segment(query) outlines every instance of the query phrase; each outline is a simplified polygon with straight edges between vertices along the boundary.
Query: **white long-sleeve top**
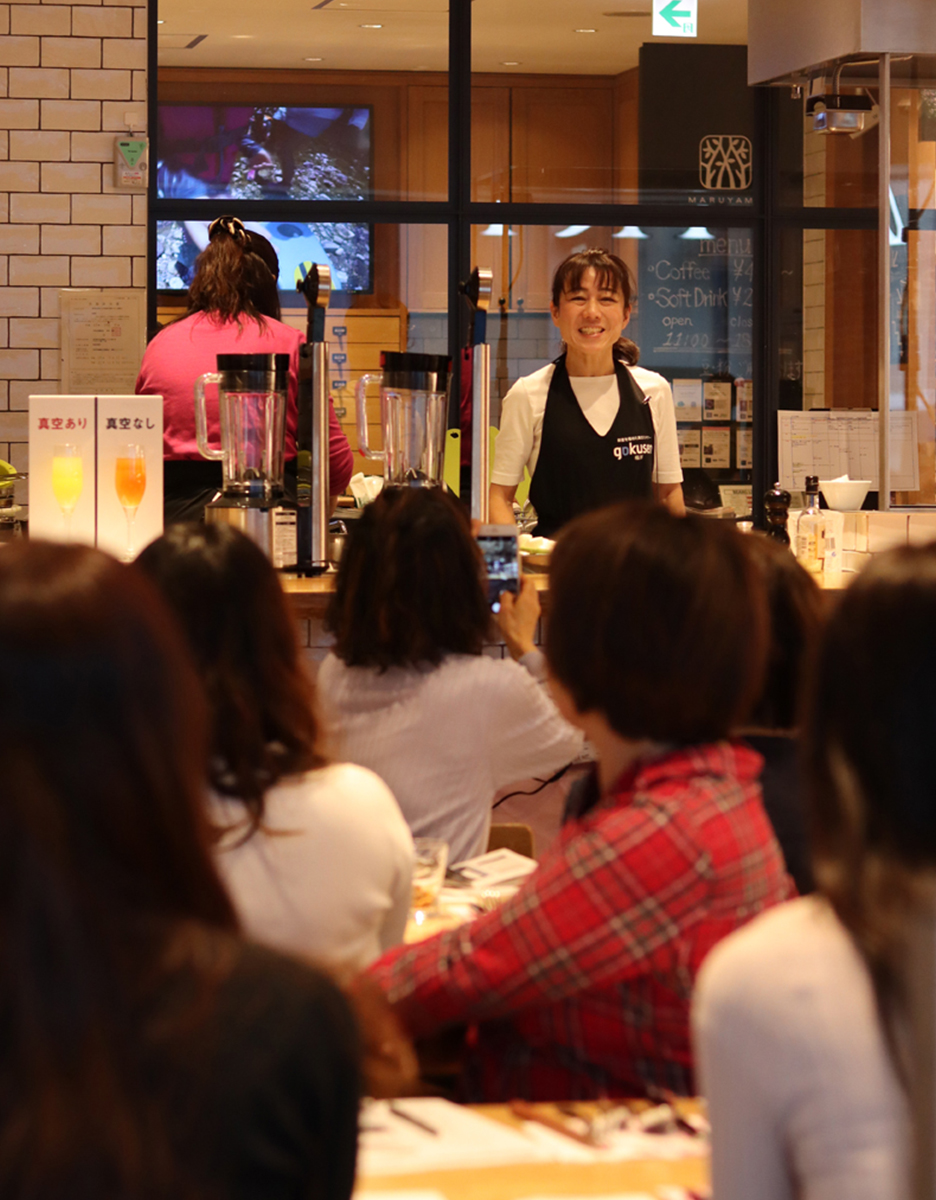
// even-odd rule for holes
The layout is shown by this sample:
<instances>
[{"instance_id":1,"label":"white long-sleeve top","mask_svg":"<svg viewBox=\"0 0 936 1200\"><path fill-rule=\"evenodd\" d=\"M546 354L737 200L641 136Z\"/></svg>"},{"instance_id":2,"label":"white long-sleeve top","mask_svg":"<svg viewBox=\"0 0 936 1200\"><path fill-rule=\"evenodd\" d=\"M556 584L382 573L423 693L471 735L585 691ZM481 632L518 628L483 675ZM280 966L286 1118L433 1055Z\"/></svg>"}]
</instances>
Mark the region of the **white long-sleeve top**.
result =
<instances>
[{"instance_id":1,"label":"white long-sleeve top","mask_svg":"<svg viewBox=\"0 0 936 1200\"><path fill-rule=\"evenodd\" d=\"M529 672L513 661L468 655L449 655L436 667L390 669L383 674L373 668L349 667L331 653L321 665L317 679L317 695L325 732L335 755L371 768L390 786L414 836L440 837L449 843L449 862L459 861L486 850L493 797L502 786L532 777L546 777L578 756L583 746L582 734L565 722L546 693Z\"/></svg>"},{"instance_id":2,"label":"white long-sleeve top","mask_svg":"<svg viewBox=\"0 0 936 1200\"><path fill-rule=\"evenodd\" d=\"M909 1194L908 1167L909 1114L879 1024L870 977L859 952L827 902L812 895L780 906L762 915L715 947L699 974L693 1008L693 1023L700 1088L708 1100L713 1129L713 1193L720 1200L906 1200Z\"/></svg>"},{"instance_id":3,"label":"white long-sleeve top","mask_svg":"<svg viewBox=\"0 0 936 1200\"><path fill-rule=\"evenodd\" d=\"M217 850L217 861L247 935L258 942L341 969L358 972L402 939L410 901L414 850L411 835L391 791L374 773L348 763L338 763L279 782L266 793L263 826L244 842L244 808L237 800L214 796L212 818L225 832Z\"/></svg>"}]
</instances>

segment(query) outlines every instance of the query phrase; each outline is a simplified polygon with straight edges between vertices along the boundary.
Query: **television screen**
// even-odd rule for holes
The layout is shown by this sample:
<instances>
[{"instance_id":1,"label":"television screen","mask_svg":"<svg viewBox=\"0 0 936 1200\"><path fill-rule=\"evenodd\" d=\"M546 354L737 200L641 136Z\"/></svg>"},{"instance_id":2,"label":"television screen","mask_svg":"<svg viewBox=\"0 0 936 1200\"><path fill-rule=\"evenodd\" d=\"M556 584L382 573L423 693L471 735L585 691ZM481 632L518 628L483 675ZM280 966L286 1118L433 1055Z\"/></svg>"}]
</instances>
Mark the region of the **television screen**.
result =
<instances>
[{"instance_id":1,"label":"television screen","mask_svg":"<svg viewBox=\"0 0 936 1200\"><path fill-rule=\"evenodd\" d=\"M283 305L305 307L305 301L296 291L296 283L305 277L312 262L330 266L333 290L354 293L373 292L371 227L366 223L322 223L310 224L293 221L245 222L247 227L267 237L276 250L280 266L278 285ZM186 291L192 282L195 260L208 241L208 221L158 220L157 225L156 288L163 291Z\"/></svg>"},{"instance_id":2,"label":"television screen","mask_svg":"<svg viewBox=\"0 0 936 1200\"><path fill-rule=\"evenodd\" d=\"M159 104L156 147L156 192L160 199L236 198L243 199L369 199L371 194L371 109L367 107L309 107L188 104Z\"/></svg>"}]
</instances>

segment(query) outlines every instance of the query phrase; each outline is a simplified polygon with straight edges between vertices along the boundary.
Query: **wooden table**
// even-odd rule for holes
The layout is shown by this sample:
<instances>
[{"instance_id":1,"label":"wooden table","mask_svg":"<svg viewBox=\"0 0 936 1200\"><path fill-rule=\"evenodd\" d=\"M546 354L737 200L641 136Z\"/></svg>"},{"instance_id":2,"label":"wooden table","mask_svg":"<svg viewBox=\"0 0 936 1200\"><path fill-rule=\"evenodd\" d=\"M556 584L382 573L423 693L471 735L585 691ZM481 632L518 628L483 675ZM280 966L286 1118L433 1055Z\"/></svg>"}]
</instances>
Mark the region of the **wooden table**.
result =
<instances>
[{"instance_id":1,"label":"wooden table","mask_svg":"<svg viewBox=\"0 0 936 1200\"><path fill-rule=\"evenodd\" d=\"M533 1163L426 1172L409 1175L371 1176L358 1179L357 1190L386 1191L438 1190L450 1200L518 1200L536 1196L617 1195L628 1192L646 1192L653 1196L657 1188L669 1185L705 1192L709 1185L709 1166L707 1158L671 1161L635 1161L591 1163ZM516 1125L521 1124L504 1105L477 1105L475 1111L493 1119ZM552 1105L541 1105L545 1112L556 1112ZM582 1104L583 1112L590 1106Z\"/></svg>"}]
</instances>

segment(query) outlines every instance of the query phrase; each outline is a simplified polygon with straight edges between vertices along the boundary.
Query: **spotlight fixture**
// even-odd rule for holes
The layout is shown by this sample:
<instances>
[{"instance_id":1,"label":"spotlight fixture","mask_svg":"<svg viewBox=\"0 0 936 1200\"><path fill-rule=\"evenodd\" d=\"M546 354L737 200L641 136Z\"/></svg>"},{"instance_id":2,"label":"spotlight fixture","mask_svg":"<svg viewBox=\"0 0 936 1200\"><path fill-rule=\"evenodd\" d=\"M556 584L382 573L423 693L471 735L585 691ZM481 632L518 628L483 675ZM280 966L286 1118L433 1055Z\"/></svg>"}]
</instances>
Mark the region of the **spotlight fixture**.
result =
<instances>
[{"instance_id":1,"label":"spotlight fixture","mask_svg":"<svg viewBox=\"0 0 936 1200\"><path fill-rule=\"evenodd\" d=\"M512 60L505 60L507 61L502 61L501 65L512 67L521 65L520 61Z\"/></svg>"},{"instance_id":2,"label":"spotlight fixture","mask_svg":"<svg viewBox=\"0 0 936 1200\"><path fill-rule=\"evenodd\" d=\"M556 237L562 239L575 237L587 231L590 227L586 225L570 225L555 233Z\"/></svg>"},{"instance_id":3,"label":"spotlight fixture","mask_svg":"<svg viewBox=\"0 0 936 1200\"><path fill-rule=\"evenodd\" d=\"M593 34L597 33L597 29L593 28L577 28L573 31L578 34Z\"/></svg>"},{"instance_id":4,"label":"spotlight fixture","mask_svg":"<svg viewBox=\"0 0 936 1200\"><path fill-rule=\"evenodd\" d=\"M307 57L302 60L308 62L322 62L324 58L318 57Z\"/></svg>"},{"instance_id":5,"label":"spotlight fixture","mask_svg":"<svg viewBox=\"0 0 936 1200\"><path fill-rule=\"evenodd\" d=\"M381 29L383 24L375 23L366 23L360 25L360 28L367 29Z\"/></svg>"}]
</instances>

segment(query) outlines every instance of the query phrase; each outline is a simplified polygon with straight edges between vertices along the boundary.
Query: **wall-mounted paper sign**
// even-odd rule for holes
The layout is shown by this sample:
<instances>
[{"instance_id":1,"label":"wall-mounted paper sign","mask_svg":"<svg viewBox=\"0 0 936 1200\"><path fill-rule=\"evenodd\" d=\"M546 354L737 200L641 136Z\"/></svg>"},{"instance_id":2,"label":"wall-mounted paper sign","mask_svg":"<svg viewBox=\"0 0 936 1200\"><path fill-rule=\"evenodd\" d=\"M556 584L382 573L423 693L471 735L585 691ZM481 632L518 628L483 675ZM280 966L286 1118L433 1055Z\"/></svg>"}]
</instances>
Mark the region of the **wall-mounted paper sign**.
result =
<instances>
[{"instance_id":1,"label":"wall-mounted paper sign","mask_svg":"<svg viewBox=\"0 0 936 1200\"><path fill-rule=\"evenodd\" d=\"M145 293L139 289L62 289L59 293L61 316L61 387L64 394L133 393L145 345Z\"/></svg>"},{"instance_id":2,"label":"wall-mounted paper sign","mask_svg":"<svg viewBox=\"0 0 936 1200\"><path fill-rule=\"evenodd\" d=\"M701 429L677 429L677 435L680 459L680 465L683 470L695 468L699 468L701 464Z\"/></svg>"},{"instance_id":3,"label":"wall-mounted paper sign","mask_svg":"<svg viewBox=\"0 0 936 1200\"><path fill-rule=\"evenodd\" d=\"M753 461L753 443L752 430L748 428L738 428L736 433L737 443L737 465L739 469L752 469Z\"/></svg>"},{"instance_id":4,"label":"wall-mounted paper sign","mask_svg":"<svg viewBox=\"0 0 936 1200\"><path fill-rule=\"evenodd\" d=\"M709 421L726 421L731 419L732 386L730 382L724 381L706 381L703 386L703 400L704 420Z\"/></svg>"},{"instance_id":5,"label":"wall-mounted paper sign","mask_svg":"<svg viewBox=\"0 0 936 1200\"><path fill-rule=\"evenodd\" d=\"M722 506L734 509L736 516L740 518L749 518L752 514L752 486L748 484L730 484L728 485L719 485L719 492Z\"/></svg>"},{"instance_id":6,"label":"wall-mounted paper sign","mask_svg":"<svg viewBox=\"0 0 936 1200\"><path fill-rule=\"evenodd\" d=\"M78 541L95 544L127 562L163 531L163 447L162 398L157 396L62 396L30 396L29 421L29 495L31 536L60 541Z\"/></svg>"},{"instance_id":7,"label":"wall-mounted paper sign","mask_svg":"<svg viewBox=\"0 0 936 1200\"><path fill-rule=\"evenodd\" d=\"M707 427L702 432L702 464L703 468L720 469L729 469L731 465L731 432L730 427L722 428Z\"/></svg>"},{"instance_id":8,"label":"wall-mounted paper sign","mask_svg":"<svg viewBox=\"0 0 936 1200\"><path fill-rule=\"evenodd\" d=\"M702 379L674 379L672 387L677 422L700 422L702 418Z\"/></svg>"},{"instance_id":9,"label":"wall-mounted paper sign","mask_svg":"<svg viewBox=\"0 0 936 1200\"><path fill-rule=\"evenodd\" d=\"M735 382L735 388L738 422L753 422L753 384L752 380L738 378Z\"/></svg>"}]
</instances>

